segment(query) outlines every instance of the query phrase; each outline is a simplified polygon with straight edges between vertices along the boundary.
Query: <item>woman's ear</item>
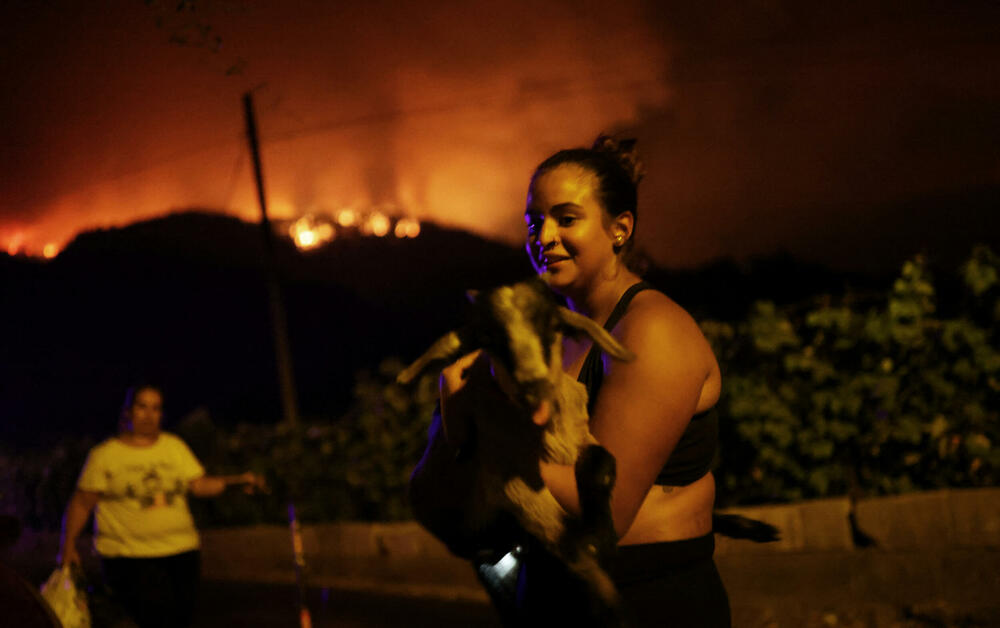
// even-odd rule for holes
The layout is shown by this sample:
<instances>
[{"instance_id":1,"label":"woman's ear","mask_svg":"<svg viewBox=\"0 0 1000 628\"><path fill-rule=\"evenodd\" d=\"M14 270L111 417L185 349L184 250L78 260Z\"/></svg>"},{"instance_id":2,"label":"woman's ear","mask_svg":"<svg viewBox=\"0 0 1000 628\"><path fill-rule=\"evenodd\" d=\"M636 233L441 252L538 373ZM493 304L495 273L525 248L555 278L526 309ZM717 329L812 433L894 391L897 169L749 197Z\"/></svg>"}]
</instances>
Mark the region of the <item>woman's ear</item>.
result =
<instances>
[{"instance_id":1,"label":"woman's ear","mask_svg":"<svg viewBox=\"0 0 1000 628\"><path fill-rule=\"evenodd\" d=\"M634 226L634 216L631 211L621 212L612 222L611 227L611 234L617 245L620 245L629 240L632 235Z\"/></svg>"}]
</instances>

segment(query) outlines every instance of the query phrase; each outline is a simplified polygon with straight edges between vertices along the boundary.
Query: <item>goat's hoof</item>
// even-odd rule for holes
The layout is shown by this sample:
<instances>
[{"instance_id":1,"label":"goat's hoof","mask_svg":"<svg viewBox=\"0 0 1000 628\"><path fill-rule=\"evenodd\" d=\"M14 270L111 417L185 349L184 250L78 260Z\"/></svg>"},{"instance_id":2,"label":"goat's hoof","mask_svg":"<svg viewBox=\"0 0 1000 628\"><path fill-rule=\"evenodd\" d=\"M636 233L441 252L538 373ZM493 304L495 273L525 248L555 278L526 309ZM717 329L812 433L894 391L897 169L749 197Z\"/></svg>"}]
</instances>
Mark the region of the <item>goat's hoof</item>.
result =
<instances>
[{"instance_id":1,"label":"goat's hoof","mask_svg":"<svg viewBox=\"0 0 1000 628\"><path fill-rule=\"evenodd\" d=\"M586 486L587 490L610 491L616 481L616 463L613 455L604 448L598 445L591 445L582 450L575 465L575 472L578 482L582 482Z\"/></svg>"}]
</instances>

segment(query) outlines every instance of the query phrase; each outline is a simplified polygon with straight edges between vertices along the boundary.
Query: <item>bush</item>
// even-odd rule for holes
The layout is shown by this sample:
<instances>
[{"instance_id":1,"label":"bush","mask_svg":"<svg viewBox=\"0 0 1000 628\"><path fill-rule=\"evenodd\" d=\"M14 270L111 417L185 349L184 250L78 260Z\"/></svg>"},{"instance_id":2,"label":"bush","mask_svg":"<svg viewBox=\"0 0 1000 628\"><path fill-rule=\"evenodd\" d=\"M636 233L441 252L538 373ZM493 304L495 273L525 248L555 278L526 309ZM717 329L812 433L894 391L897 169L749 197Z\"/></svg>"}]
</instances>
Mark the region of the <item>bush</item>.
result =
<instances>
[{"instance_id":1,"label":"bush","mask_svg":"<svg viewBox=\"0 0 1000 628\"><path fill-rule=\"evenodd\" d=\"M425 376L411 389L395 384L395 375L404 367L397 359L387 359L375 373L359 372L354 391L354 401L349 413L335 421L304 421L295 429L284 423L269 425L242 425L230 430L215 427L206 411L197 411L181 420L174 431L189 444L210 474L239 473L249 469L266 475L271 489L267 494L247 495L233 489L216 499L189 498L189 504L200 527L287 522L287 506L293 501L300 521L364 520L385 521L411 518L405 492L410 471L422 452L437 392L435 376ZM28 528L59 530L63 513L93 441L66 441L47 451L18 454L0 454L0 514L16 515Z\"/></svg>"},{"instance_id":2,"label":"bush","mask_svg":"<svg viewBox=\"0 0 1000 628\"><path fill-rule=\"evenodd\" d=\"M992 486L1000 477L1000 420L1000 354L998 350L998 258L985 247L978 247L961 272L968 293L962 313L948 319L936 318L935 291L922 258L907 262L887 297L874 307L861 307L851 295L836 305L825 299L806 307L779 309L767 302L757 303L749 320L738 323L706 322L703 326L723 366L722 453L718 471L725 501L747 503L844 494L885 494L952 486Z\"/></svg>"},{"instance_id":3,"label":"bush","mask_svg":"<svg viewBox=\"0 0 1000 628\"><path fill-rule=\"evenodd\" d=\"M395 378L404 365L396 359L387 359L374 374L363 370L357 377L351 411L336 421L304 421L295 429L284 423L268 426L242 426L231 432L216 429L205 414L196 414L183 421L177 430L212 473L235 473L250 469L266 475L271 489L270 494L249 496L234 491L214 500L188 500L200 525L231 525L265 522L278 523L287 521L287 504L293 502L300 520L306 522L341 520L387 521L411 518L405 493L410 471L422 452L437 393L435 376L425 376L411 389L396 385Z\"/></svg>"},{"instance_id":4,"label":"bush","mask_svg":"<svg viewBox=\"0 0 1000 628\"><path fill-rule=\"evenodd\" d=\"M890 494L923 489L996 485L1000 477L1000 275L1000 257L980 246L960 271L966 294L954 316L938 317L935 290L922 259L907 261L889 293L873 301L849 294L836 304L827 296L803 305L783 308L759 301L746 321L706 321L702 326L723 367L723 395L720 402L721 448L718 470L720 503L744 504L836 495ZM217 500L189 500L200 526L287 522L287 503L294 502L301 521L363 520L384 521L410 518L405 492L409 473L421 454L436 397L436 377L428 375L406 390L394 382L403 364L389 358L374 372L358 373L351 410L339 419L303 421L296 429L284 424L218 429L204 410L184 418L176 429L212 474L235 473L250 469L267 475L272 492L249 497L233 490ZM44 453L0 456L0 513L17 514L29 527L56 529L92 441L65 442Z\"/></svg>"},{"instance_id":5,"label":"bush","mask_svg":"<svg viewBox=\"0 0 1000 628\"><path fill-rule=\"evenodd\" d=\"M40 530L56 531L60 529L63 512L74 489L77 478L93 441L88 439L81 440L63 439L50 450L43 453L0 453L0 514L16 516L24 526Z\"/></svg>"}]
</instances>

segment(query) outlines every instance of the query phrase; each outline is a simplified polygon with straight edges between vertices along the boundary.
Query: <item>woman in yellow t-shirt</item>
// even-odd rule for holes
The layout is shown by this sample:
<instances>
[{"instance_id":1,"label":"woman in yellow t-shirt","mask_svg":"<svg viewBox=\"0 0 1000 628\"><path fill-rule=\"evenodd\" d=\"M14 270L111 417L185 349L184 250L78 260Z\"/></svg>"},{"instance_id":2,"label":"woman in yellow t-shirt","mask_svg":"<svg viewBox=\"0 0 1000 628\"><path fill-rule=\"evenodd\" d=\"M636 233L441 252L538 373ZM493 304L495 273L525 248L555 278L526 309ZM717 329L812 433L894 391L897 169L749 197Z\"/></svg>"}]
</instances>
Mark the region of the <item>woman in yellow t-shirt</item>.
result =
<instances>
[{"instance_id":1,"label":"woman in yellow t-shirt","mask_svg":"<svg viewBox=\"0 0 1000 628\"><path fill-rule=\"evenodd\" d=\"M219 495L230 485L242 485L249 491L264 488L263 478L251 472L229 476L209 476L185 443L175 435L161 431L163 396L160 389L150 384L129 388L123 407L119 433L91 449L65 514L59 560L60 564L80 563L76 542L91 512L95 511L94 546L100 557L104 579L116 598L140 627L187 627L192 621L200 570L199 537L186 501L187 492L203 498Z\"/></svg>"}]
</instances>

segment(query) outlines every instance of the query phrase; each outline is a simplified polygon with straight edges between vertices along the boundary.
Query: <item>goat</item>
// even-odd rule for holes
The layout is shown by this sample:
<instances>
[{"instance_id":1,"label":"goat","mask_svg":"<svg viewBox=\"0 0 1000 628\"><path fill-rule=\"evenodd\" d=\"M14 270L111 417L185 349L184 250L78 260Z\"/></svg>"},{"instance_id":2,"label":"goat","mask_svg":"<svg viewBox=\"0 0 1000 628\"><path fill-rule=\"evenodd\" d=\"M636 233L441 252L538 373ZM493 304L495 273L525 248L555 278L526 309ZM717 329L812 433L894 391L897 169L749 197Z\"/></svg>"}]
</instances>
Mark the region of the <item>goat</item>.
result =
<instances>
[{"instance_id":1,"label":"goat","mask_svg":"<svg viewBox=\"0 0 1000 628\"><path fill-rule=\"evenodd\" d=\"M537 278L471 295L472 305L470 320L463 328L444 335L398 376L399 383L408 383L433 366L442 366L480 348L490 357L498 380L508 382L513 404L476 403L471 409L470 423L475 434L475 486L464 509L458 515L461 527L472 535L489 527L503 512L513 516L518 525L568 568L607 610L618 608L617 590L601 564L617 543L610 515L610 494L614 479L614 459L590 434L586 389L562 369L562 335L586 334L612 358L631 361L635 356L595 322L558 304L544 280ZM568 515L541 481L538 460L575 466L582 513L579 518ZM456 552L448 533L426 517L421 521ZM453 530L456 522L450 519L445 525Z\"/></svg>"}]
</instances>

